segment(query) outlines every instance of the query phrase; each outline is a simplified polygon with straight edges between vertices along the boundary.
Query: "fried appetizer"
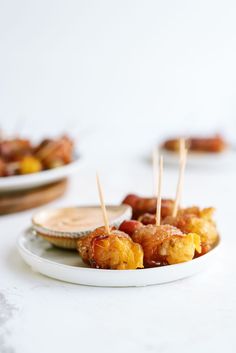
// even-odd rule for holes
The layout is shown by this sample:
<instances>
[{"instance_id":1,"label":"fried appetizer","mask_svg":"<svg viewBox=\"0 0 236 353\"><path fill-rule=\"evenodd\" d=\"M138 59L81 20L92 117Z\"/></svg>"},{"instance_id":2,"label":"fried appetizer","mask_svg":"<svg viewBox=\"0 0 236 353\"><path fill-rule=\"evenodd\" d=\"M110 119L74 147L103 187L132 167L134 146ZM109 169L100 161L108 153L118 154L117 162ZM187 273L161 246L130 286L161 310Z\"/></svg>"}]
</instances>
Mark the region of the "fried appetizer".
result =
<instances>
[{"instance_id":1,"label":"fried appetizer","mask_svg":"<svg viewBox=\"0 0 236 353\"><path fill-rule=\"evenodd\" d=\"M30 155L32 152L32 146L30 141L26 139L15 138L15 139L4 140L0 141L0 157L6 162L12 162L19 161L22 157L23 156Z\"/></svg>"},{"instance_id":2,"label":"fried appetizer","mask_svg":"<svg viewBox=\"0 0 236 353\"><path fill-rule=\"evenodd\" d=\"M47 139L43 141L42 142L36 149L35 152L36 157L40 160L43 165L45 169L50 169L55 168L62 165L67 164L71 162L73 158L73 151L74 145L71 139L66 136L62 136L61 138L54 140Z\"/></svg>"},{"instance_id":3,"label":"fried appetizer","mask_svg":"<svg viewBox=\"0 0 236 353\"><path fill-rule=\"evenodd\" d=\"M191 137L186 140L187 146L189 151L197 152L218 153L222 152L223 151L227 148L227 144L223 138L219 135L215 135L215 136L204 138ZM179 150L179 139L170 139L166 141L165 141L163 145L163 148L170 151L178 152Z\"/></svg>"},{"instance_id":4,"label":"fried appetizer","mask_svg":"<svg viewBox=\"0 0 236 353\"><path fill-rule=\"evenodd\" d=\"M63 136L57 139L46 139L34 147L29 140L17 138L11 139L0 139L0 177L35 173L40 171L58 167L70 163L73 159L74 142L67 136Z\"/></svg>"},{"instance_id":5,"label":"fried appetizer","mask_svg":"<svg viewBox=\"0 0 236 353\"><path fill-rule=\"evenodd\" d=\"M191 232L196 233L201 237L202 250L201 254L204 254L210 250L216 243L218 238L218 234L215 223L212 217L214 212L214 208L207 208L201 209L197 207L192 207L188 208L182 209L178 211L177 217L168 216L163 220L163 224L169 224L174 226L181 230L182 232L187 233Z\"/></svg>"},{"instance_id":6,"label":"fried appetizer","mask_svg":"<svg viewBox=\"0 0 236 353\"><path fill-rule=\"evenodd\" d=\"M109 235L106 231L104 226L96 229L88 235L83 237L78 240L77 247L80 254L84 262L88 264L93 268L108 269L115 269L119 270L143 268L143 251L141 246L133 242L129 235L116 229L112 229Z\"/></svg>"},{"instance_id":7,"label":"fried appetizer","mask_svg":"<svg viewBox=\"0 0 236 353\"><path fill-rule=\"evenodd\" d=\"M163 225L159 226L151 225L141 227L137 230L136 230L132 236L133 241L141 245L143 249L144 253L144 267L152 267L164 265L176 264L192 260L194 256L196 249L200 254L201 250L200 239L199 235L192 233L186 234L182 233L180 229L170 225Z\"/></svg>"},{"instance_id":8,"label":"fried appetizer","mask_svg":"<svg viewBox=\"0 0 236 353\"><path fill-rule=\"evenodd\" d=\"M157 201L155 197L149 198L140 197L136 195L132 194L128 194L125 198L122 203L128 205L132 207L133 214L132 218L134 219L138 219L139 217L145 213L155 214L156 210L156 205ZM171 214L172 212L174 201L170 199L162 199L161 208L161 217L164 218Z\"/></svg>"}]
</instances>

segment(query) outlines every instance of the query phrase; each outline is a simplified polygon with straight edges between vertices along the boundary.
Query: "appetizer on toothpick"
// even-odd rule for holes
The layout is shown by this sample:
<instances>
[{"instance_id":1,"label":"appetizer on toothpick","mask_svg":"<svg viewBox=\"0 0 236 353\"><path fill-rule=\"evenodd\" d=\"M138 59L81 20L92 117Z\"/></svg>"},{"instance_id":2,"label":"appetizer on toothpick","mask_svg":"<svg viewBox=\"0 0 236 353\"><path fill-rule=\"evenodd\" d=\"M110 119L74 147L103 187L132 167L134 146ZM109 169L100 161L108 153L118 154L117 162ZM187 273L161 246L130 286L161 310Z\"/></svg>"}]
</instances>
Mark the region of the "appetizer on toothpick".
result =
<instances>
[{"instance_id":1,"label":"appetizer on toothpick","mask_svg":"<svg viewBox=\"0 0 236 353\"><path fill-rule=\"evenodd\" d=\"M133 213L132 215L132 219L137 220L141 222L145 225L150 224L156 224L156 216L157 208L156 210L157 200L157 162L158 158L157 157L158 153L156 148L154 148L152 158L153 163L154 193L154 197L141 197L134 194L130 194L126 196L122 203L128 205L132 208ZM161 199L161 220L168 216L172 214L173 207L174 201L170 199Z\"/></svg>"},{"instance_id":2,"label":"appetizer on toothpick","mask_svg":"<svg viewBox=\"0 0 236 353\"><path fill-rule=\"evenodd\" d=\"M178 210L181 198L183 187L184 173L186 164L187 150L185 147L185 142L182 138L179 144L180 148L180 163L179 176L176 193L176 196L173 209L172 216L168 216L163 220L162 224L169 224L175 226L183 232L186 233L191 232L196 233L200 236L202 248L201 255L209 251L213 247L216 242L218 238L218 233L216 228L215 223L212 218L214 212L214 208L205 208L201 210L197 207L192 207Z\"/></svg>"},{"instance_id":3,"label":"appetizer on toothpick","mask_svg":"<svg viewBox=\"0 0 236 353\"><path fill-rule=\"evenodd\" d=\"M100 201L104 223L104 227L97 228L94 231L78 240L77 244L78 250L84 262L95 268L108 269L118 269L116 270L130 269L143 268L143 251L141 246L133 242L129 235L121 231L114 228L110 229L109 222L104 201L103 191L100 182L98 175L97 176L97 183Z\"/></svg>"},{"instance_id":4,"label":"appetizer on toothpick","mask_svg":"<svg viewBox=\"0 0 236 353\"><path fill-rule=\"evenodd\" d=\"M0 135L0 177L5 177L19 175L31 174L65 165L70 163L73 161L74 145L73 141L69 137L65 136L52 140L53 139L45 139L37 145L35 145L28 139L24 139L17 137L10 139Z\"/></svg>"},{"instance_id":5,"label":"appetizer on toothpick","mask_svg":"<svg viewBox=\"0 0 236 353\"><path fill-rule=\"evenodd\" d=\"M144 225L147 221L147 225L151 223L155 224L155 219L157 200L156 196L157 194L156 186L157 176L156 174L158 169L157 166L157 151L154 147L153 154L153 170L154 184L154 197L141 197L134 194L130 194L126 196L122 203L130 206L133 212L132 219L136 220L140 220ZM172 214L172 212L174 201L170 199L161 199L161 220L167 216Z\"/></svg>"},{"instance_id":6,"label":"appetizer on toothpick","mask_svg":"<svg viewBox=\"0 0 236 353\"><path fill-rule=\"evenodd\" d=\"M178 142L180 159L179 166L179 174L176 192L176 196L174 201L170 200L162 200L161 207L161 224L174 226L186 234L191 233L195 233L199 235L201 240L201 254L197 250L195 256L203 255L214 247L218 240L218 232L213 217L214 209L213 207L200 209L199 207L180 208L180 204L182 195L184 175L186 163L187 153L184 139L182 139ZM130 205L133 209L134 220L125 222L125 221L121 224L120 229L132 236L137 229L140 229L142 225L156 225L156 214L157 210L155 206L156 198L140 198L135 195L128 195L123 202ZM155 169L156 162L153 157L154 175L156 174Z\"/></svg>"},{"instance_id":7,"label":"appetizer on toothpick","mask_svg":"<svg viewBox=\"0 0 236 353\"><path fill-rule=\"evenodd\" d=\"M196 234L191 233L185 234L179 229L171 225L160 225L161 213L161 192L163 168L163 162L162 157L160 157L159 166L158 187L158 191L156 209L156 221L155 225L150 224L146 226L142 225L141 222L133 221L128 221L120 226L120 229L127 229L134 242L138 243L142 246L144 253L144 263L145 267L152 267L164 265L173 264L189 261L193 259L196 249L199 253L201 252L200 237Z\"/></svg>"}]
</instances>

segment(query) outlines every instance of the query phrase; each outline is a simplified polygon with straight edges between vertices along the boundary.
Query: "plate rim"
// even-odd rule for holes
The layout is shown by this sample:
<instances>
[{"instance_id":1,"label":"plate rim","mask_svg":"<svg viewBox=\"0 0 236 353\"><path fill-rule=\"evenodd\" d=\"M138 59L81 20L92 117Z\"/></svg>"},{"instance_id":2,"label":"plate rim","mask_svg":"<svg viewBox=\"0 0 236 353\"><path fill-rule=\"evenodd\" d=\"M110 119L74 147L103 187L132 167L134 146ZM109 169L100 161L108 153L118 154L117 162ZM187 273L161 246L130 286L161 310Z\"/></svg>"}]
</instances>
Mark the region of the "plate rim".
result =
<instances>
[{"instance_id":1,"label":"plate rim","mask_svg":"<svg viewBox=\"0 0 236 353\"><path fill-rule=\"evenodd\" d=\"M227 150L220 153L201 152L193 151L188 151L188 160L193 163L193 162L210 161L218 162L220 160L224 160L227 158L231 157L236 156L236 154L234 150L230 149ZM177 152L168 150L166 149L161 146L157 145L157 148L160 152L161 153L167 157L165 158L171 158L173 161L176 160L178 161L179 157Z\"/></svg>"}]
</instances>

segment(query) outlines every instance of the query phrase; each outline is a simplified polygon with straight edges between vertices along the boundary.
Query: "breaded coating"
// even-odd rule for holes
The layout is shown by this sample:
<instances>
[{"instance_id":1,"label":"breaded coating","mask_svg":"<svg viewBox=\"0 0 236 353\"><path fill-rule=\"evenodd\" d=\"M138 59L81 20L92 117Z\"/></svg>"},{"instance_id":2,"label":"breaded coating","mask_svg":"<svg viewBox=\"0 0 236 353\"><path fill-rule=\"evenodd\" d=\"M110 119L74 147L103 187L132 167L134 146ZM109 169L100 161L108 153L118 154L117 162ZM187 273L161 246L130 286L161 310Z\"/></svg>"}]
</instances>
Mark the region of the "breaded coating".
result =
<instances>
[{"instance_id":1,"label":"breaded coating","mask_svg":"<svg viewBox=\"0 0 236 353\"><path fill-rule=\"evenodd\" d=\"M115 269L119 270L143 268L143 252L142 247L138 244L134 243L130 237L125 233L115 229L111 230L110 234L107 233L104 227L96 229L88 235L78 240L77 247L78 245L78 250L84 262L95 268L106 269Z\"/></svg>"}]
</instances>

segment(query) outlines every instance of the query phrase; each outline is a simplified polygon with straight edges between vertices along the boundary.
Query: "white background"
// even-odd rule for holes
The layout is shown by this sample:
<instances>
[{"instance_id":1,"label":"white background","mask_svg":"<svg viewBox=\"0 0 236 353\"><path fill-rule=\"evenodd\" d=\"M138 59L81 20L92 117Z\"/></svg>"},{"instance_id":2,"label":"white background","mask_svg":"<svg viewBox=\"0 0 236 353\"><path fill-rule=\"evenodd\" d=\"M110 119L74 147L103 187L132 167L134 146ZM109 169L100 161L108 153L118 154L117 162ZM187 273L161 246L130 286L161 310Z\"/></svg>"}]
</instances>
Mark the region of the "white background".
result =
<instances>
[{"instance_id":1,"label":"white background","mask_svg":"<svg viewBox=\"0 0 236 353\"><path fill-rule=\"evenodd\" d=\"M105 129L111 132L120 125L134 134L138 126L153 128L158 132L163 130L170 133L178 128L182 131L193 130L205 131L210 129L214 132L222 130L227 134L231 133L236 113L235 93L236 75L236 5L235 1L212 1L207 0L193 1L126 1L50 1L0 0L0 119L2 127L15 131L19 126L27 132L30 126L42 132L55 131L76 126L78 133L88 129Z\"/></svg>"},{"instance_id":2,"label":"white background","mask_svg":"<svg viewBox=\"0 0 236 353\"><path fill-rule=\"evenodd\" d=\"M143 159L158 140L169 134L189 131L203 133L221 131L234 143L236 107L235 96L236 72L236 1L121 1L23 1L0 0L0 124L6 134L20 132L35 136L68 131L77 138L82 157L81 169L75 177L66 196L54 205L93 203L98 201L94 175L97 167L101 173L107 202L119 203L124 194L131 191L147 195L153 192L151 167ZM187 169L183 199L186 205L216 206L217 210L216 218L223 240L220 256L204 273L193 278L166 285L143 288L115 289L82 287L54 281L32 272L20 259L15 246L18 233L28 225L33 211L0 217L0 353L94 352L113 353L119 352L142 353L200 352L229 353L236 351L235 340L236 287L235 276L236 261L235 256L235 169L227 168L197 170ZM177 170L165 168L163 194L173 198L177 177Z\"/></svg>"}]
</instances>

